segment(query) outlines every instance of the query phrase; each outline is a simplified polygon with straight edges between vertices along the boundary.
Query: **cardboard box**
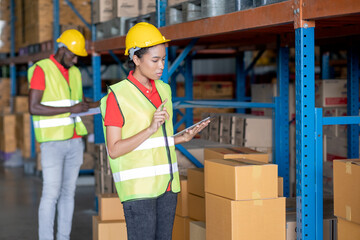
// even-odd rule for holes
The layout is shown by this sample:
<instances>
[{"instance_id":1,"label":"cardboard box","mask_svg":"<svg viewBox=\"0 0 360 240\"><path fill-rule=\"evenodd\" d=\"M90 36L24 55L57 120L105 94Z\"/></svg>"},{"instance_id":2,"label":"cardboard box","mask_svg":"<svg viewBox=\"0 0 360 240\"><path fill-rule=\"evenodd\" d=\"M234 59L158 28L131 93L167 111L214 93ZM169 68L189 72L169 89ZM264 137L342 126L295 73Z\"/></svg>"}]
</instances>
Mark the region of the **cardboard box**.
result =
<instances>
[{"instance_id":1,"label":"cardboard box","mask_svg":"<svg viewBox=\"0 0 360 240\"><path fill-rule=\"evenodd\" d=\"M120 17L135 17L139 15L139 1L129 0L113 0L113 18Z\"/></svg>"},{"instance_id":2,"label":"cardboard box","mask_svg":"<svg viewBox=\"0 0 360 240\"><path fill-rule=\"evenodd\" d=\"M99 196L98 194L99 208L99 217L101 221L110 220L125 220L123 206L117 194L100 194Z\"/></svg>"},{"instance_id":3,"label":"cardboard box","mask_svg":"<svg viewBox=\"0 0 360 240\"><path fill-rule=\"evenodd\" d=\"M173 230L172 239L175 240L189 240L189 228L190 218L188 217L183 217L176 215L175 216Z\"/></svg>"},{"instance_id":4,"label":"cardboard box","mask_svg":"<svg viewBox=\"0 0 360 240\"><path fill-rule=\"evenodd\" d=\"M360 183L360 159L348 159L346 160L335 160L333 164L334 172L334 215L342 218L348 221L355 223L360 224L360 193L359 189Z\"/></svg>"},{"instance_id":5,"label":"cardboard box","mask_svg":"<svg viewBox=\"0 0 360 240\"><path fill-rule=\"evenodd\" d=\"M337 239L340 240L351 240L360 239L360 225L357 224L352 222L347 221L341 218L338 218L337 221L337 233L338 231Z\"/></svg>"},{"instance_id":6,"label":"cardboard box","mask_svg":"<svg viewBox=\"0 0 360 240\"><path fill-rule=\"evenodd\" d=\"M200 196L204 198L205 197L204 182L204 168L189 168L187 172L188 182L188 192L195 195Z\"/></svg>"},{"instance_id":7,"label":"cardboard box","mask_svg":"<svg viewBox=\"0 0 360 240\"><path fill-rule=\"evenodd\" d=\"M27 113L28 111L28 97L26 96L19 96L15 97L14 111L17 113Z\"/></svg>"},{"instance_id":8,"label":"cardboard box","mask_svg":"<svg viewBox=\"0 0 360 240\"><path fill-rule=\"evenodd\" d=\"M211 194L206 193L206 240L231 240L235 239L268 240L285 240L286 231L285 228L286 224L285 207L285 198L264 199L260 200L236 201L231 200Z\"/></svg>"},{"instance_id":9,"label":"cardboard box","mask_svg":"<svg viewBox=\"0 0 360 240\"><path fill-rule=\"evenodd\" d=\"M205 222L195 221L191 221L190 224L190 240L206 240L206 229Z\"/></svg>"},{"instance_id":10,"label":"cardboard box","mask_svg":"<svg viewBox=\"0 0 360 240\"><path fill-rule=\"evenodd\" d=\"M120 239L127 240L127 232L125 220L101 221L99 216L93 216L93 240L116 240Z\"/></svg>"},{"instance_id":11,"label":"cardboard box","mask_svg":"<svg viewBox=\"0 0 360 240\"><path fill-rule=\"evenodd\" d=\"M269 154L260 152L257 151L249 148L243 147L234 147L230 148L206 148L204 151L204 158L205 160L214 159L247 159L254 160L260 162L268 163L269 158Z\"/></svg>"},{"instance_id":12,"label":"cardboard box","mask_svg":"<svg viewBox=\"0 0 360 240\"><path fill-rule=\"evenodd\" d=\"M150 13L156 11L156 1L152 0L139 0L141 1L140 6L140 14L142 15Z\"/></svg>"},{"instance_id":13,"label":"cardboard box","mask_svg":"<svg viewBox=\"0 0 360 240\"><path fill-rule=\"evenodd\" d=\"M282 177L278 177L278 197L283 197L283 193L284 195L283 190L284 186L283 179Z\"/></svg>"},{"instance_id":14,"label":"cardboard box","mask_svg":"<svg viewBox=\"0 0 360 240\"><path fill-rule=\"evenodd\" d=\"M188 196L188 214L190 218L199 221L205 221L205 198L203 197L197 196L189 193Z\"/></svg>"},{"instance_id":15,"label":"cardboard box","mask_svg":"<svg viewBox=\"0 0 360 240\"><path fill-rule=\"evenodd\" d=\"M278 197L278 184L277 165L273 164L266 164L249 160L241 159L243 160L233 160L229 159L225 160L221 159L205 160L205 192L221 196L235 200L241 200L274 198Z\"/></svg>"},{"instance_id":16,"label":"cardboard box","mask_svg":"<svg viewBox=\"0 0 360 240\"><path fill-rule=\"evenodd\" d=\"M315 103L316 107L331 107L346 106L347 104L347 80L345 79L329 79L325 80L319 80L315 81Z\"/></svg>"},{"instance_id":17,"label":"cardboard box","mask_svg":"<svg viewBox=\"0 0 360 240\"><path fill-rule=\"evenodd\" d=\"M98 23L107 21L113 18L113 9L115 5L113 5L113 1L111 0L94 0L93 5L93 19L94 23Z\"/></svg>"},{"instance_id":18,"label":"cardboard box","mask_svg":"<svg viewBox=\"0 0 360 240\"><path fill-rule=\"evenodd\" d=\"M187 178L184 176L180 176L180 182L181 192L178 194L177 201L176 215L182 216L183 217L187 217L188 215L188 199L187 182Z\"/></svg>"}]
</instances>

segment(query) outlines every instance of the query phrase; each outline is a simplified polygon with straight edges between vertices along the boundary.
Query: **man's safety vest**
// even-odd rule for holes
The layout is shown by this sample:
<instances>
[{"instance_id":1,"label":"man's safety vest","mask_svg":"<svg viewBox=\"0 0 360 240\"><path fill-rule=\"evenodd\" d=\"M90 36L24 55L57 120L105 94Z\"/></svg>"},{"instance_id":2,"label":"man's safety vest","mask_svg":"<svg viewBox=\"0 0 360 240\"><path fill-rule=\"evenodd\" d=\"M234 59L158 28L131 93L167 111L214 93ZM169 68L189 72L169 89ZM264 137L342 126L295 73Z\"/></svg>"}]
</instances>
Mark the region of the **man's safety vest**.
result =
<instances>
[{"instance_id":1,"label":"man's safety vest","mask_svg":"<svg viewBox=\"0 0 360 240\"><path fill-rule=\"evenodd\" d=\"M155 198L165 193L170 182L171 184L171 191L176 193L180 191L180 186L178 168L173 135L171 91L169 85L164 83L160 80L156 80L155 84L162 102L167 98L168 100L165 106L170 118L149 138L132 151L115 159L109 158L111 168L114 180L119 197L122 202L130 200L151 198ZM153 115L157 108L153 104L132 82L127 79L109 87L109 93L113 92L118 104L124 123L121 129L122 140L129 138L149 127L152 121ZM101 101L101 112L104 120L106 109L107 94ZM106 142L106 127L103 125L105 140Z\"/></svg>"},{"instance_id":2,"label":"man's safety vest","mask_svg":"<svg viewBox=\"0 0 360 240\"><path fill-rule=\"evenodd\" d=\"M49 59L44 59L33 65L28 71L28 80L30 84L36 66L39 66L44 71L45 77L45 88L41 102L42 105L54 107L69 107L81 102L83 97L82 88L81 73L77 67L73 66L69 69L69 84L53 61ZM74 128L76 129L76 133L81 136L87 134L87 130L80 117L70 117L70 112L51 116L44 116L32 115L36 139L39 143L43 142L65 140L72 138L74 133Z\"/></svg>"}]
</instances>

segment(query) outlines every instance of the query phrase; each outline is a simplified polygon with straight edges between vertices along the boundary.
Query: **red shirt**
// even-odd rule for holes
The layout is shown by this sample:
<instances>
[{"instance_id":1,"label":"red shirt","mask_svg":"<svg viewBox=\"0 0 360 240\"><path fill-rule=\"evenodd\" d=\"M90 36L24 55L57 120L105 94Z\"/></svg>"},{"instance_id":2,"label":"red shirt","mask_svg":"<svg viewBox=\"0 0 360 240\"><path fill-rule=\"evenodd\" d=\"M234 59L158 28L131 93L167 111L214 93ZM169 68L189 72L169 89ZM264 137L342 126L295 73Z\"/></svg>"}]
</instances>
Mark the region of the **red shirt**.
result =
<instances>
[{"instance_id":1,"label":"red shirt","mask_svg":"<svg viewBox=\"0 0 360 240\"><path fill-rule=\"evenodd\" d=\"M30 87L32 89L40 90L44 91L46 86L45 85L45 76L44 72L40 66L36 66L31 80ZM63 75L69 85L69 75L68 70L59 63L58 63L54 57L54 55L50 55L49 59L52 60L60 71L62 75ZM82 136L77 135L77 134L74 128L74 134L72 138L81 138Z\"/></svg>"},{"instance_id":2,"label":"red shirt","mask_svg":"<svg viewBox=\"0 0 360 240\"><path fill-rule=\"evenodd\" d=\"M114 95L111 91L107 99L107 106L105 115L104 124L106 126L110 126L123 127L123 118L120 112L120 110ZM133 71L132 70L129 74L128 79L129 80L137 86L140 90L155 106L157 108L162 104L161 99L158 92L156 88L155 82L154 80L150 80L152 86L152 90L150 90L145 87L137 80L132 75Z\"/></svg>"},{"instance_id":3,"label":"red shirt","mask_svg":"<svg viewBox=\"0 0 360 240\"><path fill-rule=\"evenodd\" d=\"M111 91L107 99L107 104L105 116L104 121L104 125L107 126L114 126L122 128L123 126L123 118L116 100L114 95ZM131 71L128 76L128 80L135 84L138 88L155 106L157 108L162 104L161 99L159 94L156 88L155 82L154 80L150 80L151 86L152 86L152 90L150 90L143 86L138 80L133 77L133 71ZM167 190L167 191L171 191L171 183L169 183Z\"/></svg>"}]
</instances>

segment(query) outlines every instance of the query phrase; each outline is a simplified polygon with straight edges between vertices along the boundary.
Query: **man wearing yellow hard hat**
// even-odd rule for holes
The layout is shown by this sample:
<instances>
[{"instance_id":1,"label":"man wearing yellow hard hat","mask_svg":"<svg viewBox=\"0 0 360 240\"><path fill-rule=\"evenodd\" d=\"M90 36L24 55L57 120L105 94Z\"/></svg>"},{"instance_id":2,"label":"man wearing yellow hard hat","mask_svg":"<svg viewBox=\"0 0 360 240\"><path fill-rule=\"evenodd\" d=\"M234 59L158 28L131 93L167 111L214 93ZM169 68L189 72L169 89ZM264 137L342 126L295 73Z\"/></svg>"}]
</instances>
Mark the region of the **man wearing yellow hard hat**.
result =
<instances>
[{"instance_id":1,"label":"man wearing yellow hard hat","mask_svg":"<svg viewBox=\"0 0 360 240\"><path fill-rule=\"evenodd\" d=\"M87 56L84 37L79 31L72 29L63 32L61 36L57 39L58 49L55 54L34 64L28 71L28 79L30 84L29 99L29 111L32 115L36 140L40 143L43 187L39 210L39 239L54 239L54 227L55 213L57 213L57 227L56 240L62 240L69 239L71 230L76 182L83 159L84 146L82 137L88 133L80 117L70 117L70 113L78 113L85 112L91 107L95 107L98 103L89 103L84 101L82 86L82 79L80 71L75 65L79 56Z\"/></svg>"},{"instance_id":2,"label":"man wearing yellow hard hat","mask_svg":"<svg viewBox=\"0 0 360 240\"><path fill-rule=\"evenodd\" d=\"M141 22L132 27L127 34L125 55L129 55L129 62L135 70L130 72L128 77L122 81L109 87L108 95L103 98L100 106L103 119L103 127L110 164L118 195L123 204L128 236L128 240L171 240L177 200L177 194L180 190L179 174L175 150L175 145L190 140L210 122L205 122L179 136L174 137L172 120L173 114L170 86L159 79L164 71L164 63L166 55L165 44L168 40L160 32L156 27L148 23Z\"/></svg>"}]
</instances>

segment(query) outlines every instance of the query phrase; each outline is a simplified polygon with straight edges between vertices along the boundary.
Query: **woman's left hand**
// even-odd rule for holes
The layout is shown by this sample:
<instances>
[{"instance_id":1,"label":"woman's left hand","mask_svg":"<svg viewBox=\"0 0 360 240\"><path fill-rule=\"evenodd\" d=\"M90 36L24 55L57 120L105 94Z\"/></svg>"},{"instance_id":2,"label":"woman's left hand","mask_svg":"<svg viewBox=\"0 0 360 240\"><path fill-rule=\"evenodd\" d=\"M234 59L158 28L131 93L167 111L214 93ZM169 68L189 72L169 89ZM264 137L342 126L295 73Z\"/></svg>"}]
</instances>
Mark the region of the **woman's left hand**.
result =
<instances>
[{"instance_id":1,"label":"woman's left hand","mask_svg":"<svg viewBox=\"0 0 360 240\"><path fill-rule=\"evenodd\" d=\"M210 122L210 120L209 120L207 121L206 121L200 124L195 126L195 127L191 129L186 131L182 136L184 138L183 141L187 142L191 140L194 136L206 127L207 127Z\"/></svg>"}]
</instances>

